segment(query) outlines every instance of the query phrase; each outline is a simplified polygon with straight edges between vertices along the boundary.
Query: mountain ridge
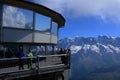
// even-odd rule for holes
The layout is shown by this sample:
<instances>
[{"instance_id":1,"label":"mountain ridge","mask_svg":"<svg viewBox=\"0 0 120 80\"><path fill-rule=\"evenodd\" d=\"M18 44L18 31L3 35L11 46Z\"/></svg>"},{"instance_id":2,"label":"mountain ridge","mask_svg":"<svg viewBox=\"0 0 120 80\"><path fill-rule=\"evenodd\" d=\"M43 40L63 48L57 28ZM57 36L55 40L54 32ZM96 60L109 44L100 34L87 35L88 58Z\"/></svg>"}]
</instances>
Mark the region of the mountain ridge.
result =
<instances>
[{"instance_id":1,"label":"mountain ridge","mask_svg":"<svg viewBox=\"0 0 120 80\"><path fill-rule=\"evenodd\" d=\"M103 36L99 36L97 37L76 37L72 39L66 38L59 40L59 43L57 47L60 48L66 49L70 48L71 50L71 55L72 53L71 60L71 71L70 71L71 73L70 80L82 80L84 76L90 76L87 74L93 74L90 72L94 72L93 71L105 68L108 68L112 66L116 66L120 65L120 37Z\"/></svg>"},{"instance_id":2,"label":"mountain ridge","mask_svg":"<svg viewBox=\"0 0 120 80\"><path fill-rule=\"evenodd\" d=\"M120 37L116 37L104 36L99 36L97 37L87 37L89 38L85 37L87 38L83 37L76 37L73 39L66 38L59 40L58 48L59 47L60 48L61 47L65 49L70 48L73 52L71 53L76 53L76 52L82 49L86 50L85 51L90 49L96 52L97 52L101 53L99 52L101 49L99 51L99 48L105 49L105 51L111 52L111 53L116 51L116 53L120 53L120 42L119 44L120 40ZM77 51L75 51L76 49Z\"/></svg>"}]
</instances>

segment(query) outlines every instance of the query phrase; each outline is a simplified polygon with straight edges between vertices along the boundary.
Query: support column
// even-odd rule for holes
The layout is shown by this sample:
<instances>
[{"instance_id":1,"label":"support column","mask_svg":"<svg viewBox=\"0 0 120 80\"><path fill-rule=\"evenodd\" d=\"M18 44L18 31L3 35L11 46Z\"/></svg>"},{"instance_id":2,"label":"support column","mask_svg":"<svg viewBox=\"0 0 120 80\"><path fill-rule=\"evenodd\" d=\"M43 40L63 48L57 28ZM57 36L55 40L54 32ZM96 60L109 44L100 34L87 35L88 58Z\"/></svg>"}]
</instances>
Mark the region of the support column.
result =
<instances>
[{"instance_id":1,"label":"support column","mask_svg":"<svg viewBox=\"0 0 120 80\"><path fill-rule=\"evenodd\" d=\"M35 12L33 12L33 18L32 31L32 42L36 41L35 40Z\"/></svg>"},{"instance_id":2,"label":"support column","mask_svg":"<svg viewBox=\"0 0 120 80\"><path fill-rule=\"evenodd\" d=\"M55 49L54 45L52 45L52 55L54 55L54 50L55 52L54 48Z\"/></svg>"},{"instance_id":3,"label":"support column","mask_svg":"<svg viewBox=\"0 0 120 80\"><path fill-rule=\"evenodd\" d=\"M2 3L0 3L0 42L1 44L3 39L1 38L3 38L2 31L2 20L3 12Z\"/></svg>"},{"instance_id":4,"label":"support column","mask_svg":"<svg viewBox=\"0 0 120 80\"><path fill-rule=\"evenodd\" d=\"M45 43L45 55L47 55L47 45Z\"/></svg>"}]
</instances>

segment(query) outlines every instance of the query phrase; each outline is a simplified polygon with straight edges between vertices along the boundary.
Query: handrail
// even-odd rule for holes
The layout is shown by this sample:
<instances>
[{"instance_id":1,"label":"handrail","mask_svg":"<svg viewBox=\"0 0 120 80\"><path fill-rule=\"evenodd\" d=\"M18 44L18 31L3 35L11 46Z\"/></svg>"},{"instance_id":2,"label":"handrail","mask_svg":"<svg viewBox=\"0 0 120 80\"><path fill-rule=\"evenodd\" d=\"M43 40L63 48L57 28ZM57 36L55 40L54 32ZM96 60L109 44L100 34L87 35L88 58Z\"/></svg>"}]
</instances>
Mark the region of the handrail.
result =
<instances>
[{"instance_id":1,"label":"handrail","mask_svg":"<svg viewBox=\"0 0 120 80\"><path fill-rule=\"evenodd\" d=\"M2 59L2 61L9 60L17 60L21 58L2 58L1 60L0 58L0 62ZM37 58L34 56L32 57L22 57L22 59L26 59L33 58Z\"/></svg>"},{"instance_id":2,"label":"handrail","mask_svg":"<svg viewBox=\"0 0 120 80\"><path fill-rule=\"evenodd\" d=\"M40 57L56 57L67 56L69 54L61 54L57 55L58 54L54 55L39 55L31 57L22 57L22 59L27 59ZM1 58L0 60L5 60L3 61L8 60L16 60L21 58L16 58L18 57L14 58Z\"/></svg>"},{"instance_id":3,"label":"handrail","mask_svg":"<svg viewBox=\"0 0 120 80\"><path fill-rule=\"evenodd\" d=\"M38 55L38 57L56 57L67 56L69 54L60 54L56 55Z\"/></svg>"},{"instance_id":4,"label":"handrail","mask_svg":"<svg viewBox=\"0 0 120 80\"><path fill-rule=\"evenodd\" d=\"M28 66L26 65L28 61L28 60L33 59L31 60L35 60L34 61L32 65L34 65L35 71L36 69L39 75L41 69L45 69L44 70L48 68L53 68L53 70L55 66L57 68L58 65L63 66L64 69L65 66L69 68L70 66L70 61L67 62L67 64L62 62L63 55L64 56L66 56L63 58L67 58L67 60L70 60L69 56L70 58L70 55L68 54L57 54L55 55L39 55L31 57L16 58L6 58L2 59L4 58L0 59L1 63L1 64L3 67L3 68L1 66L0 71L1 69L2 71L1 70L0 73L8 73L6 72L11 73L9 72L23 71L27 69L27 70L31 70L30 69L24 68L24 70L18 70L18 68L19 60L22 59L25 61L24 66ZM10 66L4 67L4 63L5 64L10 65L9 64L11 65ZM2 69L5 69L7 70L5 72L1 72L4 71ZM7 71L8 68L10 70ZM67 55L69 57L66 57ZM11 67L12 64L13 67ZM15 66L16 70L14 68ZM5 63L4 62L5 60Z\"/></svg>"}]
</instances>

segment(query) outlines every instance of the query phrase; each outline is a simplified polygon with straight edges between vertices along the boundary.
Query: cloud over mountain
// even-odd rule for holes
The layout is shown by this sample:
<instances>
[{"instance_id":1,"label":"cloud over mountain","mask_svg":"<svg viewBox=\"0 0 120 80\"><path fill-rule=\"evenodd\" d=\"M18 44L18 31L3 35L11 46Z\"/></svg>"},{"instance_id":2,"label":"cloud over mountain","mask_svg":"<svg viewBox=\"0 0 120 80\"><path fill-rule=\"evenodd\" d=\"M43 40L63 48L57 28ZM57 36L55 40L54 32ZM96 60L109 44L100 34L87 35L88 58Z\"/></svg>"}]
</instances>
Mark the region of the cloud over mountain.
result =
<instances>
[{"instance_id":1,"label":"cloud over mountain","mask_svg":"<svg viewBox=\"0 0 120 80\"><path fill-rule=\"evenodd\" d=\"M120 10L120 0L42 0L38 1L40 0L34 0L37 2L43 4L52 9L58 11L67 16L67 14L70 18L71 16L75 17L88 16L95 16L99 17L104 20L106 21L107 20L118 21L120 22L120 14L119 16Z\"/></svg>"}]
</instances>

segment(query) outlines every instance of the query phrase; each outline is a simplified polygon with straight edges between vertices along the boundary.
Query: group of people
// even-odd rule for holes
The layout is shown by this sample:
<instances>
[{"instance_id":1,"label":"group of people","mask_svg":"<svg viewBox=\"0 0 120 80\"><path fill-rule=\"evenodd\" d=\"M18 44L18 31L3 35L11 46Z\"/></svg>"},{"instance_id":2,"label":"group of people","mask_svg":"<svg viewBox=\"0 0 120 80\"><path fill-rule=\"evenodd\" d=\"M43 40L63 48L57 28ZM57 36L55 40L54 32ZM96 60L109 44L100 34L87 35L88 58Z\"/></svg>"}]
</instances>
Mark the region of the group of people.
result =
<instances>
[{"instance_id":1,"label":"group of people","mask_svg":"<svg viewBox=\"0 0 120 80\"><path fill-rule=\"evenodd\" d=\"M71 52L71 50L69 49L66 50L65 48L64 50L61 48L57 50L57 54L67 54L65 55L61 55L61 60L62 64L63 64L67 65L70 59L69 60L70 57L69 56Z\"/></svg>"},{"instance_id":2,"label":"group of people","mask_svg":"<svg viewBox=\"0 0 120 80\"><path fill-rule=\"evenodd\" d=\"M20 50L19 53L19 70L24 69L24 65L23 67L24 63L24 60L23 60L25 56L22 50ZM27 55L28 59L27 60L28 65L28 68L31 68L32 70L32 60L33 54L30 48Z\"/></svg>"},{"instance_id":3,"label":"group of people","mask_svg":"<svg viewBox=\"0 0 120 80\"><path fill-rule=\"evenodd\" d=\"M62 64L63 64L67 65L70 59L69 55L70 56L69 54L71 53L71 50L69 49L65 50L67 49L62 50L64 49L61 48L57 50L57 54L61 54L61 60ZM24 56L23 50L19 50L19 70L23 69L22 70L24 69L24 60L25 54ZM33 54L31 50L30 48L28 51L27 58L28 56L27 60L28 68L31 69L32 69L32 68ZM62 55L63 54L65 55Z\"/></svg>"}]
</instances>

